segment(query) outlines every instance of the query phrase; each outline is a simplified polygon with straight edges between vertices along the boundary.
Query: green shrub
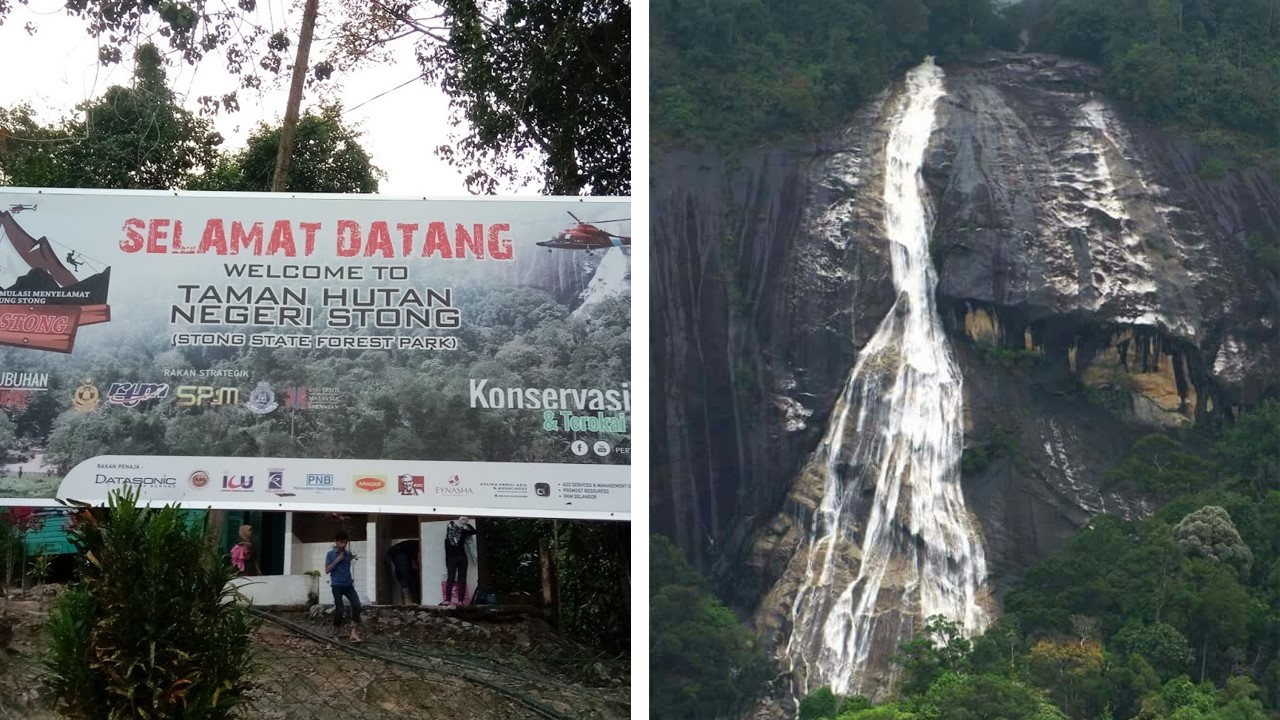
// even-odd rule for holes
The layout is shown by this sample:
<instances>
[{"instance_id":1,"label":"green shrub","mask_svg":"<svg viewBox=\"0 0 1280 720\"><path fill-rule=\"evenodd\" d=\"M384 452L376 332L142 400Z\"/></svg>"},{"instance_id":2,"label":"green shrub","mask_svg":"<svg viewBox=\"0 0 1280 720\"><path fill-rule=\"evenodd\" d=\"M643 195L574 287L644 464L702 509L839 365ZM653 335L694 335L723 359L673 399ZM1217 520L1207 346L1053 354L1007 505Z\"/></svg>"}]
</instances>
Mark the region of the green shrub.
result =
<instances>
[{"instance_id":1,"label":"green shrub","mask_svg":"<svg viewBox=\"0 0 1280 720\"><path fill-rule=\"evenodd\" d=\"M1024 369L1041 359L1041 353L1023 348L1008 348L999 346L986 342L977 342L976 347L978 352L984 363L1012 371Z\"/></svg>"},{"instance_id":2,"label":"green shrub","mask_svg":"<svg viewBox=\"0 0 1280 720\"><path fill-rule=\"evenodd\" d=\"M707 583L685 560L680 550L664 537L654 534L650 539L650 716L667 720L693 720L742 716L756 699L769 674L769 667L763 651L753 633L719 600L707 591Z\"/></svg>"},{"instance_id":3,"label":"green shrub","mask_svg":"<svg viewBox=\"0 0 1280 720\"><path fill-rule=\"evenodd\" d=\"M62 716L86 720L181 719L217 720L241 716L252 673L251 635L257 623L228 584L235 574L225 555L215 553L202 527L189 527L176 506L153 509L138 506L138 490L113 493L107 510L82 508L68 538L78 551L79 580L63 594L49 622L51 641L48 684Z\"/></svg>"},{"instance_id":4,"label":"green shrub","mask_svg":"<svg viewBox=\"0 0 1280 720\"><path fill-rule=\"evenodd\" d=\"M822 687L803 698L799 704L798 713L798 720L826 720L835 717L840 707L840 698L828 687Z\"/></svg>"}]
</instances>

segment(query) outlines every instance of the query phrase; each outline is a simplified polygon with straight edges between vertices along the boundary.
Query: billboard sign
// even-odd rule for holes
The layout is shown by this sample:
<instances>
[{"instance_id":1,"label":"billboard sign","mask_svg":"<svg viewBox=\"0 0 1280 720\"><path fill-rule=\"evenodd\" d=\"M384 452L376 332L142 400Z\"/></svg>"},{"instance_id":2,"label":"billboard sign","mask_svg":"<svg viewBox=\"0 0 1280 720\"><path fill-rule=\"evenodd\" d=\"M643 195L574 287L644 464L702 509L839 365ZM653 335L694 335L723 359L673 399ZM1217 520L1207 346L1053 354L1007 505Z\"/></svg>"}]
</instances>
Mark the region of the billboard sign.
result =
<instances>
[{"instance_id":1,"label":"billboard sign","mask_svg":"<svg viewBox=\"0 0 1280 720\"><path fill-rule=\"evenodd\" d=\"M406 512L627 519L630 511L630 205L627 199L560 198L420 200L349 196L0 189L0 505L47 505L59 498L101 503L113 487L137 486L145 499L199 507Z\"/></svg>"}]
</instances>

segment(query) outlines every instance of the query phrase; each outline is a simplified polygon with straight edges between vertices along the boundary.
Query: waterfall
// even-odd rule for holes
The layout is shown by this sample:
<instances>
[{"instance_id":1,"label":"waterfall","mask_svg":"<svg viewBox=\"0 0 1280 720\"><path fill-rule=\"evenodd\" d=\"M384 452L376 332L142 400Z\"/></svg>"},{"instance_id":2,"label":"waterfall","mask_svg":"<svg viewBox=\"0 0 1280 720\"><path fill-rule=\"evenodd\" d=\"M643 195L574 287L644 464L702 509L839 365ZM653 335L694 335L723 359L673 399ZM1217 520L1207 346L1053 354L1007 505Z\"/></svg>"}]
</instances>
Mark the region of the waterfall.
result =
<instances>
[{"instance_id":1,"label":"waterfall","mask_svg":"<svg viewBox=\"0 0 1280 720\"><path fill-rule=\"evenodd\" d=\"M872 659L882 668L901 640L911 637L921 619L937 614L962 623L965 635L985 630L988 618L978 599L987 574L979 528L966 509L959 479L963 430L961 379L938 315L934 294L936 279L928 248L933 218L923 195L921 168L934 123L936 103L944 95L943 72L929 58L907 75L905 95L892 123L885 154L884 203L896 302L863 350L834 409L828 431L812 462L824 473L825 490L809 531L807 563L792 608L792 632L783 652L803 684L803 694L827 685L838 693L861 693L868 687L867 667Z\"/></svg>"}]
</instances>

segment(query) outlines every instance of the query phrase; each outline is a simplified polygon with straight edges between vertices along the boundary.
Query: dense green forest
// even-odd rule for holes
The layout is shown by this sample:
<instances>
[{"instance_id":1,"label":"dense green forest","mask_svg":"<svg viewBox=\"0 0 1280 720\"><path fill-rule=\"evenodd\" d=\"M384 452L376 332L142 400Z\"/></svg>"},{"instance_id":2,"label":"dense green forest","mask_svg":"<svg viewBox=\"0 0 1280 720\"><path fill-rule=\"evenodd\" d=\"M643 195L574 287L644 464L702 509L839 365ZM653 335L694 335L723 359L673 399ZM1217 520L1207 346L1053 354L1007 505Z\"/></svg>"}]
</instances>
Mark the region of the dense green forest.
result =
<instances>
[{"instance_id":1,"label":"dense green forest","mask_svg":"<svg viewBox=\"0 0 1280 720\"><path fill-rule=\"evenodd\" d=\"M1179 435L1157 435L1136 445L1131 455L1109 474L1108 481L1151 500L1167 499L1150 518L1136 522L1100 515L1079 531L1061 552L1038 563L1004 599L1004 614L996 626L969 642L947 621L935 619L921 636L900 647L898 700L875 708L863 698L839 698L824 690L806 699L800 716L807 719L872 720L1270 720L1280 717L1280 403L1269 402L1212 438L1192 428ZM673 718L708 717L740 707L738 697L758 693L768 672L751 636L717 601L665 540L654 540L651 583L651 704Z\"/></svg>"},{"instance_id":2,"label":"dense green forest","mask_svg":"<svg viewBox=\"0 0 1280 720\"><path fill-rule=\"evenodd\" d=\"M989 0L761 0L697 2L659 0L651 5L651 124L654 143L709 143L739 146L790 135L805 134L837 127L847 120L848 111L883 88L896 68L930 53L946 58L1011 39Z\"/></svg>"},{"instance_id":3,"label":"dense green forest","mask_svg":"<svg viewBox=\"0 0 1280 720\"><path fill-rule=\"evenodd\" d=\"M1269 161L1280 141L1280 3L1273 0L1029 0L1010 9L1007 20L1012 26L1028 28L1033 48L1095 61L1105 68L1104 92L1149 120L1187 132L1202 146L1216 152L1215 164L1238 160L1257 160L1262 150Z\"/></svg>"},{"instance_id":4,"label":"dense green forest","mask_svg":"<svg viewBox=\"0 0 1280 720\"><path fill-rule=\"evenodd\" d=\"M1017 49L1024 29L1029 50L1053 52L1098 63L1106 71L1099 89L1150 121L1184 131L1213 153L1213 165L1268 158L1280 143L1280 3L1276 0L1029 0L1000 9L990 0L839 0L835 2L763 0L690 2L663 0L652 5L651 48L651 120L656 143L737 146L837 129L857 105L883 88L895 72L931 53L944 62L987 48Z\"/></svg>"}]
</instances>

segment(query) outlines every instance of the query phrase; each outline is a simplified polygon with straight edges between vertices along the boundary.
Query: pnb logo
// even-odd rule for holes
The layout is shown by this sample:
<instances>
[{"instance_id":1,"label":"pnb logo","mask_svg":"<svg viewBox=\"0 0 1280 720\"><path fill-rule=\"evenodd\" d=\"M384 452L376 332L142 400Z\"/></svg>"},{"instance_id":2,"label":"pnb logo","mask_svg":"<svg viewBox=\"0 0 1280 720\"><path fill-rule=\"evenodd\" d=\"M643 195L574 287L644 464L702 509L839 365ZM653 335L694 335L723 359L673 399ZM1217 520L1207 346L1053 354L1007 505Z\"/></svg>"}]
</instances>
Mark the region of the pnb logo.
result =
<instances>
[{"instance_id":1,"label":"pnb logo","mask_svg":"<svg viewBox=\"0 0 1280 720\"><path fill-rule=\"evenodd\" d=\"M234 405L239 402L240 392L237 388L225 387L218 388L209 386L179 386L176 391L178 407L185 407L207 405L219 406L224 405Z\"/></svg>"},{"instance_id":2,"label":"pnb logo","mask_svg":"<svg viewBox=\"0 0 1280 720\"><path fill-rule=\"evenodd\" d=\"M273 491L278 490L283 490L283 469L270 469L268 476L268 489Z\"/></svg>"},{"instance_id":3,"label":"pnb logo","mask_svg":"<svg viewBox=\"0 0 1280 720\"><path fill-rule=\"evenodd\" d=\"M222 489L229 491L251 491L254 483L254 477L250 475L236 475L224 474L222 481Z\"/></svg>"},{"instance_id":4,"label":"pnb logo","mask_svg":"<svg viewBox=\"0 0 1280 720\"><path fill-rule=\"evenodd\" d=\"M108 403L134 408L144 402L166 398L169 392L169 384L130 382L111 383L108 393Z\"/></svg>"},{"instance_id":5,"label":"pnb logo","mask_svg":"<svg viewBox=\"0 0 1280 720\"><path fill-rule=\"evenodd\" d=\"M308 474L306 478L306 485L309 487L333 487L334 476L330 474Z\"/></svg>"}]
</instances>

